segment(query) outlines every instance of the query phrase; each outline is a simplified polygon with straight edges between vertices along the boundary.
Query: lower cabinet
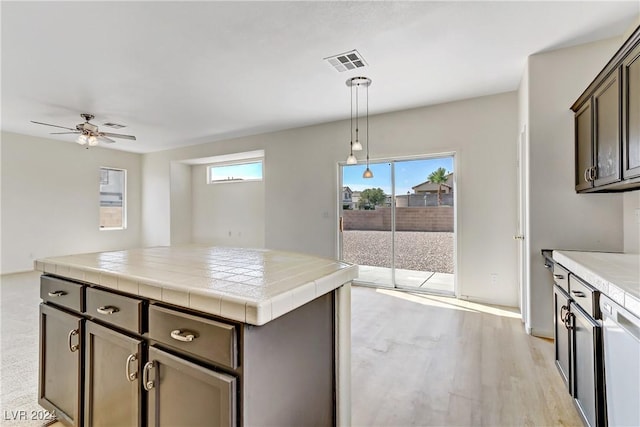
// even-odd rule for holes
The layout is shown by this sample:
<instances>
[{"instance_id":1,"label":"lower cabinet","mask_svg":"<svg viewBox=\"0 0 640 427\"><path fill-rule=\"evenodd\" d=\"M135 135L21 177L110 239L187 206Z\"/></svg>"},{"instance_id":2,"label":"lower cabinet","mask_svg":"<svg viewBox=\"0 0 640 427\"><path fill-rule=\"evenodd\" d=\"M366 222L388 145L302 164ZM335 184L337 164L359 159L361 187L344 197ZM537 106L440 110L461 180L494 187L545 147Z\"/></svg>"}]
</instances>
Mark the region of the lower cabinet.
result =
<instances>
[{"instance_id":1,"label":"lower cabinet","mask_svg":"<svg viewBox=\"0 0 640 427\"><path fill-rule=\"evenodd\" d=\"M606 426L606 411L603 355L602 324L595 318L600 318L597 308L599 295L596 290L557 264L554 269L554 283L553 289L554 313L555 364L572 398L586 427L599 427ZM555 274L557 269L563 270L563 274Z\"/></svg>"},{"instance_id":2,"label":"lower cabinet","mask_svg":"<svg viewBox=\"0 0 640 427\"><path fill-rule=\"evenodd\" d=\"M555 309L554 326L555 350L555 362L560 374L568 389L571 383L570 342L570 332L566 320L569 309L569 296L558 286L554 284L554 305Z\"/></svg>"},{"instance_id":3,"label":"lower cabinet","mask_svg":"<svg viewBox=\"0 0 640 427\"><path fill-rule=\"evenodd\" d=\"M591 427L606 425L604 402L602 394L604 390L602 348L602 326L588 314L578 305L572 301L570 305L570 319L572 350L572 382L573 386L572 395L583 419Z\"/></svg>"},{"instance_id":4,"label":"lower cabinet","mask_svg":"<svg viewBox=\"0 0 640 427\"><path fill-rule=\"evenodd\" d=\"M86 321L84 348L85 353L84 426L142 426L142 390L140 384L141 357L143 356L144 345L142 341L128 336L109 328L97 324L91 321Z\"/></svg>"},{"instance_id":5,"label":"lower cabinet","mask_svg":"<svg viewBox=\"0 0 640 427\"><path fill-rule=\"evenodd\" d=\"M82 352L83 318L45 304L40 304L40 324L39 380L38 403L62 421L69 426L82 426L81 400L82 386Z\"/></svg>"},{"instance_id":6,"label":"lower cabinet","mask_svg":"<svg viewBox=\"0 0 640 427\"><path fill-rule=\"evenodd\" d=\"M39 403L68 427L145 426L170 427L225 426L335 426L335 306L333 293L326 294L262 326L247 325L177 307L126 295L58 277L43 275L41 281L40 333Z\"/></svg>"},{"instance_id":7,"label":"lower cabinet","mask_svg":"<svg viewBox=\"0 0 640 427\"><path fill-rule=\"evenodd\" d=\"M236 425L236 378L227 374L208 369L158 349L151 347L149 351L149 360L144 366L143 384L148 393L148 424L154 426L188 427L207 426L212 427L223 426L227 427Z\"/></svg>"}]
</instances>

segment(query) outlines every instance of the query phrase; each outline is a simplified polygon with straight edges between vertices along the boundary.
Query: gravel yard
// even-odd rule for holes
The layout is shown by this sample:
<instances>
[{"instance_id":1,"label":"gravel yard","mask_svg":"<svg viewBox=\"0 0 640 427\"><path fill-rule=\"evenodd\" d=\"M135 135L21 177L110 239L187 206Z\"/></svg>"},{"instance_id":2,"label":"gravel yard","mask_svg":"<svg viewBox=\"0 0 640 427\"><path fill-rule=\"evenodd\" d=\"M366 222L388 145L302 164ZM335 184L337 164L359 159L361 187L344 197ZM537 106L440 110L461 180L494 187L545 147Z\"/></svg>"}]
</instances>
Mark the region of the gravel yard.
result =
<instances>
[{"instance_id":1,"label":"gravel yard","mask_svg":"<svg viewBox=\"0 0 640 427\"><path fill-rule=\"evenodd\" d=\"M396 268L423 271L428 271L444 273L453 273L453 232L396 232ZM353 263L372 266L391 267L391 232L381 231L352 231L343 231L343 260Z\"/></svg>"}]
</instances>

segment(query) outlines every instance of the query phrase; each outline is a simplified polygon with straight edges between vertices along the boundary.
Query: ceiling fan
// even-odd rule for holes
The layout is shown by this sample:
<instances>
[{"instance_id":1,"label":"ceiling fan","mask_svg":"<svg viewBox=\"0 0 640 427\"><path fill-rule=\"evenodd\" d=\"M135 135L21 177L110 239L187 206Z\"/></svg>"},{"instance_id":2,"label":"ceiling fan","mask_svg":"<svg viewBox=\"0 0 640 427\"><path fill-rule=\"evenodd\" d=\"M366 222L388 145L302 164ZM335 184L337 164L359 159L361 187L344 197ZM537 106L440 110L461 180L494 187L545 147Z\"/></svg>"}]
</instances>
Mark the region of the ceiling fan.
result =
<instances>
[{"instance_id":1,"label":"ceiling fan","mask_svg":"<svg viewBox=\"0 0 640 427\"><path fill-rule=\"evenodd\" d=\"M66 129L71 132L53 132L50 134L75 134L79 135L76 141L78 144L83 145L96 146L101 141L107 143L112 143L117 142L110 138L119 138L132 140L136 140L136 137L132 135L117 134L108 132L101 132L96 125L89 123L94 117L94 115L86 113L79 114L86 122L78 124L73 128L51 124L35 121L31 121L32 123Z\"/></svg>"}]
</instances>

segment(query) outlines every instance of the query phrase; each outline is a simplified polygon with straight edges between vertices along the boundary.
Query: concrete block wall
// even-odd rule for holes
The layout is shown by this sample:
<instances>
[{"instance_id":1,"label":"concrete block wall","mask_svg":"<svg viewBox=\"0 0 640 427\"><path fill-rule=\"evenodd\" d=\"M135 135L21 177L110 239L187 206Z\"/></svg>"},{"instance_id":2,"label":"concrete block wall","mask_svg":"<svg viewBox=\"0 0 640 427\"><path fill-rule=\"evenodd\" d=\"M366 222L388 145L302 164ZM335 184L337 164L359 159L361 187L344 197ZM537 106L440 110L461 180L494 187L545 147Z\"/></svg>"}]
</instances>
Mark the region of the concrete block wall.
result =
<instances>
[{"instance_id":1,"label":"concrete block wall","mask_svg":"<svg viewBox=\"0 0 640 427\"><path fill-rule=\"evenodd\" d=\"M453 232L454 227L453 214L453 208L450 206L442 206L438 207L396 207L396 231ZM391 231L391 208L387 207L379 207L374 210L351 210L343 211L344 225L344 230L364 230L387 231Z\"/></svg>"}]
</instances>

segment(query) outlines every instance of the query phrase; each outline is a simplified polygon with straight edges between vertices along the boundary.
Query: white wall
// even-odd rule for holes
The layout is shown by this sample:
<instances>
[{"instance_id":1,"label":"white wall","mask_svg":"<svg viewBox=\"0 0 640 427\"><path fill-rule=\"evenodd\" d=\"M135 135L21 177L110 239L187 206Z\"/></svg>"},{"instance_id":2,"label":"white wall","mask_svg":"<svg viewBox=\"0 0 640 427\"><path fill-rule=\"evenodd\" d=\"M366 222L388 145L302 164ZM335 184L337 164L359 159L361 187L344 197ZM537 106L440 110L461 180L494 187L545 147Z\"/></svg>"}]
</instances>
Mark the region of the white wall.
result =
<instances>
[{"instance_id":1,"label":"white wall","mask_svg":"<svg viewBox=\"0 0 640 427\"><path fill-rule=\"evenodd\" d=\"M551 336L553 320L552 305L552 282L548 272L543 266L543 260L540 252L542 248L609 251L623 251L622 202L623 196L619 194L576 194L574 190L574 134L572 105L622 44L621 37L593 43L534 55L528 59L529 97L528 115L530 180L529 185L530 208L529 217L530 284L531 329L534 335Z\"/></svg>"},{"instance_id":2,"label":"white wall","mask_svg":"<svg viewBox=\"0 0 640 427\"><path fill-rule=\"evenodd\" d=\"M516 221L516 195L514 183L518 104L517 93L513 92L370 117L370 156L374 159L456 152L458 203L458 277L459 291L462 297L513 306L518 306L515 245L513 237ZM143 204L143 245L170 244L171 162L261 149L265 149L265 205L264 209L265 247L333 257L337 257L338 162L345 160L348 153L349 124L347 120L319 125L205 144L144 155ZM489 285L492 272L498 275L496 286ZM371 88L371 98L375 99L375 88Z\"/></svg>"},{"instance_id":3,"label":"white wall","mask_svg":"<svg viewBox=\"0 0 640 427\"><path fill-rule=\"evenodd\" d=\"M193 225L192 242L197 243L208 243L221 246L229 246L263 248L265 243L265 189L264 181L254 181L207 184L207 165L193 165L192 170L192 221Z\"/></svg>"},{"instance_id":4,"label":"white wall","mask_svg":"<svg viewBox=\"0 0 640 427\"><path fill-rule=\"evenodd\" d=\"M636 191L625 193L623 197L623 207L624 237L624 252L631 253L636 253L640 254L640 218L636 212L640 212L640 190L636 190Z\"/></svg>"},{"instance_id":5,"label":"white wall","mask_svg":"<svg viewBox=\"0 0 640 427\"><path fill-rule=\"evenodd\" d=\"M192 223L192 173L190 165L177 162L171 162L170 169L170 245L176 245L190 243L192 242L192 232L193 228Z\"/></svg>"},{"instance_id":6,"label":"white wall","mask_svg":"<svg viewBox=\"0 0 640 427\"><path fill-rule=\"evenodd\" d=\"M141 244L141 155L95 147L88 150L76 144L3 132L1 146L2 249L1 270L3 274L33 269L33 260L42 257L135 247ZM99 170L102 166L127 169L127 182L128 226L126 230L99 230Z\"/></svg>"}]
</instances>

